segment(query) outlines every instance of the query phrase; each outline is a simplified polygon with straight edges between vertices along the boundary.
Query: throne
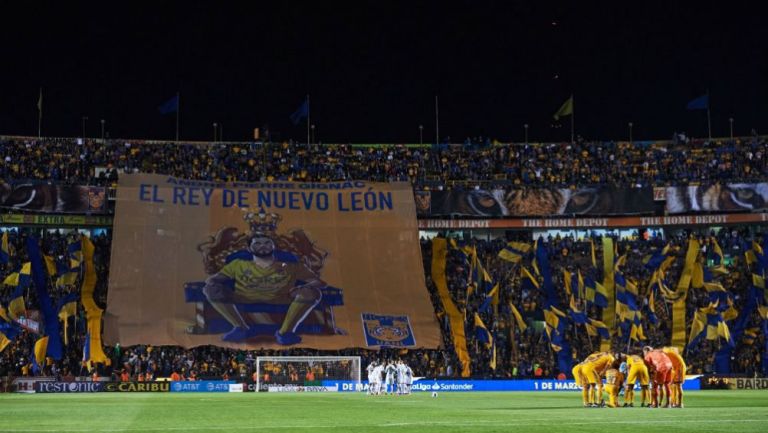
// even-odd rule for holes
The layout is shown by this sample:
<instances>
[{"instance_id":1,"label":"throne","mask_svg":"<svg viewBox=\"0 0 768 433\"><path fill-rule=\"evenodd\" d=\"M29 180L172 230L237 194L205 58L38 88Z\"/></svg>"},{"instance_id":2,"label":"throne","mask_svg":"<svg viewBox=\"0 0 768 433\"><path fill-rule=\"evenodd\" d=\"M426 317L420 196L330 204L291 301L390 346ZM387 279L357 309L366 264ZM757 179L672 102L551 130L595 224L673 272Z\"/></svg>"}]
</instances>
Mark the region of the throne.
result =
<instances>
[{"instance_id":1,"label":"throne","mask_svg":"<svg viewBox=\"0 0 768 433\"><path fill-rule=\"evenodd\" d=\"M275 214L264 214L262 210L259 214L247 213L244 218L249 222L252 232L269 233L275 244L275 255L277 260L286 259L297 260L319 275L328 253L317 247L301 229L291 231L287 234L276 234L276 227L280 217ZM202 256L205 273L210 276L216 273L237 253L248 249L250 233L240 233L236 227L225 227L196 247ZM233 326L213 308L203 292L205 281L187 282L184 287L186 303L195 303L196 311L195 324L188 327L187 332L191 334L222 334L231 330ZM344 305L342 290L331 286L321 287L322 298L297 328L296 334L322 334L327 335L345 333L335 326L333 307ZM274 335L281 325L290 304L239 303L235 305L240 312L248 316L248 321L256 335ZM303 281L298 281L296 285L302 285Z\"/></svg>"}]
</instances>

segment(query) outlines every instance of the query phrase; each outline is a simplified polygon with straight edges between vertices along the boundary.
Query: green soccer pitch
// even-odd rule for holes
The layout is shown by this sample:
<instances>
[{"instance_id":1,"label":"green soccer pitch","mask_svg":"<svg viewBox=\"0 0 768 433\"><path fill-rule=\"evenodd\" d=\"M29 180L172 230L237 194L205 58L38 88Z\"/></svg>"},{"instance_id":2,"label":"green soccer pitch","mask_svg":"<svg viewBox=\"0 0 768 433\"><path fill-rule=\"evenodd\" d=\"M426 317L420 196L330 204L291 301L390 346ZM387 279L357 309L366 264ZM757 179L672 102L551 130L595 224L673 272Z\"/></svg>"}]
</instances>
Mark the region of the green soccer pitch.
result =
<instances>
[{"instance_id":1,"label":"green soccer pitch","mask_svg":"<svg viewBox=\"0 0 768 433\"><path fill-rule=\"evenodd\" d=\"M581 409L581 395L575 392L555 393L508 392L442 393L435 399L426 392L408 396L387 396L369 397L361 393L295 394L257 393L192 393L187 394L136 393L0 395L0 432L249 432L306 432L313 431L333 433L350 432L506 432L514 430L524 432L665 432L765 432L768 421L768 391L700 391L686 393L685 409L609 408Z\"/></svg>"}]
</instances>

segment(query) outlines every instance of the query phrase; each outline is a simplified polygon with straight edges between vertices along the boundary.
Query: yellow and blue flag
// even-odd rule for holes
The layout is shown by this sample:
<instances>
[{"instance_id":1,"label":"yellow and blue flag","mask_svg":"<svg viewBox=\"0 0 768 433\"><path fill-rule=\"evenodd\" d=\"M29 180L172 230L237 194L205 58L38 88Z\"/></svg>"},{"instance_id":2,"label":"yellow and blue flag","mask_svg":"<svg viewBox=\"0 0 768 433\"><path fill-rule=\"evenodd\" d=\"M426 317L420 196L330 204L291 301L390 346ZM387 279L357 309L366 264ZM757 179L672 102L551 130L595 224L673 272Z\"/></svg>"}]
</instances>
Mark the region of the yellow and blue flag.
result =
<instances>
[{"instance_id":1,"label":"yellow and blue flag","mask_svg":"<svg viewBox=\"0 0 768 433\"><path fill-rule=\"evenodd\" d=\"M632 323L630 331L630 339L636 341L646 340L643 329L642 324L642 313L639 311L635 311L632 319Z\"/></svg>"},{"instance_id":2,"label":"yellow and blue flag","mask_svg":"<svg viewBox=\"0 0 768 433\"><path fill-rule=\"evenodd\" d=\"M50 277L55 277L57 274L57 268L55 259L51 256L47 255L43 256L46 269L47 272Z\"/></svg>"},{"instance_id":3,"label":"yellow and blue flag","mask_svg":"<svg viewBox=\"0 0 768 433\"><path fill-rule=\"evenodd\" d=\"M67 255L69 259L69 266L70 272L79 272L82 265L83 258L82 247L82 243L79 239L70 243L67 247Z\"/></svg>"},{"instance_id":4,"label":"yellow and blue flag","mask_svg":"<svg viewBox=\"0 0 768 433\"><path fill-rule=\"evenodd\" d=\"M743 343L747 345L753 345L756 340L757 339L760 328L756 327L752 327L754 328L749 328L744 331L742 339Z\"/></svg>"},{"instance_id":5,"label":"yellow and blue flag","mask_svg":"<svg viewBox=\"0 0 768 433\"><path fill-rule=\"evenodd\" d=\"M604 286L588 275L584 280L585 294L585 298L589 304L590 303L602 308L606 308L608 304L607 297L607 292Z\"/></svg>"},{"instance_id":6,"label":"yellow and blue flag","mask_svg":"<svg viewBox=\"0 0 768 433\"><path fill-rule=\"evenodd\" d=\"M58 317L63 323L64 344L68 346L68 321L69 317L75 316L77 309L77 301L79 297L76 293L70 293L58 300L57 307Z\"/></svg>"},{"instance_id":7,"label":"yellow and blue flag","mask_svg":"<svg viewBox=\"0 0 768 433\"><path fill-rule=\"evenodd\" d=\"M565 338L566 314L555 307L550 305L543 309L545 321L545 330L551 346L555 352L559 352L563 347L565 343Z\"/></svg>"},{"instance_id":8,"label":"yellow and blue flag","mask_svg":"<svg viewBox=\"0 0 768 433\"><path fill-rule=\"evenodd\" d=\"M499 289L499 284L497 283L490 292L487 293L483 303L480 308L480 311L485 312L489 312L491 305L495 306L498 305Z\"/></svg>"},{"instance_id":9,"label":"yellow and blue flag","mask_svg":"<svg viewBox=\"0 0 768 433\"><path fill-rule=\"evenodd\" d=\"M580 308L577 304L573 296L571 296L570 299L569 309L569 313L575 324L587 324L588 320L586 313L582 310Z\"/></svg>"},{"instance_id":10,"label":"yellow and blue flag","mask_svg":"<svg viewBox=\"0 0 768 433\"><path fill-rule=\"evenodd\" d=\"M521 242L508 242L506 246L499 252L498 257L504 260L516 263L520 262L524 257L528 255L531 249L531 245L529 243Z\"/></svg>"},{"instance_id":11,"label":"yellow and blue flag","mask_svg":"<svg viewBox=\"0 0 768 433\"><path fill-rule=\"evenodd\" d=\"M80 274L81 267L78 265L72 268L73 261L70 257L66 256L59 259L54 259L55 268L56 267L54 275L57 277L55 283L57 287L61 287L75 284ZM49 268L48 262L46 259L46 268Z\"/></svg>"},{"instance_id":12,"label":"yellow and blue flag","mask_svg":"<svg viewBox=\"0 0 768 433\"><path fill-rule=\"evenodd\" d=\"M540 287L538 280L531 274L525 266L521 266L521 288L526 291L538 290Z\"/></svg>"},{"instance_id":13,"label":"yellow and blue flag","mask_svg":"<svg viewBox=\"0 0 768 433\"><path fill-rule=\"evenodd\" d=\"M49 337L46 343L47 351L47 355L55 360L60 360L63 355L63 347L61 337L61 329L59 324L58 317L48 293L48 287L44 262L40 248L38 238L33 235L29 235L26 240L27 253L31 263L31 277L35 284L35 292L42 319L45 335Z\"/></svg>"},{"instance_id":14,"label":"yellow and blue flag","mask_svg":"<svg viewBox=\"0 0 768 433\"><path fill-rule=\"evenodd\" d=\"M722 315L718 310L718 303L716 302L699 309L695 314L691 327L688 345L689 350L703 338L710 340L716 340L720 337L727 342L731 347L735 345L728 326L723 319Z\"/></svg>"},{"instance_id":15,"label":"yellow and blue flag","mask_svg":"<svg viewBox=\"0 0 768 433\"><path fill-rule=\"evenodd\" d=\"M712 249L711 248L713 265L710 269L711 272L720 275L724 275L729 273L726 267L725 268L724 254L715 237L711 237Z\"/></svg>"},{"instance_id":16,"label":"yellow and blue flag","mask_svg":"<svg viewBox=\"0 0 768 433\"><path fill-rule=\"evenodd\" d=\"M486 348L489 349L493 346L493 337L483 322L479 315L476 312L474 315L474 324L476 339L485 345Z\"/></svg>"},{"instance_id":17,"label":"yellow and blue flag","mask_svg":"<svg viewBox=\"0 0 768 433\"><path fill-rule=\"evenodd\" d=\"M511 310L511 313L513 316L517 325L521 332L523 332L527 329L527 325L521 314L517 308L510 301L509 305Z\"/></svg>"},{"instance_id":18,"label":"yellow and blue flag","mask_svg":"<svg viewBox=\"0 0 768 433\"><path fill-rule=\"evenodd\" d=\"M597 320L589 318L585 326L586 326L587 331L590 336L599 336L603 339L610 339L610 332L607 326L604 322Z\"/></svg>"},{"instance_id":19,"label":"yellow and blue flag","mask_svg":"<svg viewBox=\"0 0 768 433\"><path fill-rule=\"evenodd\" d=\"M36 341L33 350L33 355L32 359L33 371L36 375L39 374L45 364L44 361L45 361L49 337L47 336L43 336Z\"/></svg>"},{"instance_id":20,"label":"yellow and blue flag","mask_svg":"<svg viewBox=\"0 0 768 433\"><path fill-rule=\"evenodd\" d=\"M2 352L16 337L19 333L18 326L11 322L10 319L6 313L4 307L0 306L0 352Z\"/></svg>"},{"instance_id":21,"label":"yellow and blue flag","mask_svg":"<svg viewBox=\"0 0 768 433\"><path fill-rule=\"evenodd\" d=\"M14 289L11 294L8 308L8 312L11 318L15 320L26 315L26 310L24 298L24 294L31 282L31 266L30 262L26 262L15 272L8 275L4 282L5 285L14 286Z\"/></svg>"},{"instance_id":22,"label":"yellow and blue flag","mask_svg":"<svg viewBox=\"0 0 768 433\"><path fill-rule=\"evenodd\" d=\"M8 338L3 331L3 330L0 329L0 353L2 353L5 348L12 342L12 339Z\"/></svg>"},{"instance_id":23,"label":"yellow and blue flag","mask_svg":"<svg viewBox=\"0 0 768 433\"><path fill-rule=\"evenodd\" d=\"M648 296L648 311L649 309L648 319L651 324L656 325L658 322L658 318L656 314L655 303L655 299L656 295L655 290L651 289Z\"/></svg>"},{"instance_id":24,"label":"yellow and blue flag","mask_svg":"<svg viewBox=\"0 0 768 433\"><path fill-rule=\"evenodd\" d=\"M572 285L573 281L572 280L572 274L568 271L566 269L562 269L563 273L564 287L566 295L566 296L570 297L573 296Z\"/></svg>"},{"instance_id":25,"label":"yellow and blue flag","mask_svg":"<svg viewBox=\"0 0 768 433\"><path fill-rule=\"evenodd\" d=\"M662 250L654 252L653 254L648 256L643 259L643 261L645 268L652 272L655 272L662 265L669 255L671 249L671 245L667 244Z\"/></svg>"}]
</instances>

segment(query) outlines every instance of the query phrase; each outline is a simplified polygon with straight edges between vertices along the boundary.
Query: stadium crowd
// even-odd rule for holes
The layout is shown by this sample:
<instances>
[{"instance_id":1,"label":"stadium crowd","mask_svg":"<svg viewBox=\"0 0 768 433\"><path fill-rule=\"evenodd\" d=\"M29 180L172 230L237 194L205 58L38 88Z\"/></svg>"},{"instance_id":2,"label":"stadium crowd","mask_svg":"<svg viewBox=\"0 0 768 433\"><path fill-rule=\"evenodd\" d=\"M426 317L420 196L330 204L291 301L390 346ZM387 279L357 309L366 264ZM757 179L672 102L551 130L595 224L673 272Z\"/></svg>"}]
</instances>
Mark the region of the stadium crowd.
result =
<instances>
[{"instance_id":1,"label":"stadium crowd","mask_svg":"<svg viewBox=\"0 0 768 433\"><path fill-rule=\"evenodd\" d=\"M121 140L0 138L0 179L28 179L83 184L113 184L121 171L159 173L194 179L252 181L261 180L320 181L355 179L378 181L408 180L418 187L439 184L450 187L454 181L468 184L485 181L544 186L603 183L617 185L663 185L673 183L764 180L768 175L768 154L765 140L755 137L736 141L635 142L586 142L532 145L448 145L420 147L397 146L361 147L349 145L253 144L181 144ZM466 239L460 241L476 246L481 261L500 287L499 313L492 317L480 309L486 293L466 294L468 270L458 254L449 254L447 276L450 293L467 319L465 325L474 377L561 377L569 372L560 372L542 327L541 292L520 290L519 275L510 263L497 258L507 239ZM107 347L111 365L100 365L96 373L117 378L190 377L252 377L254 356L275 354L315 355L321 352L302 349L247 351L202 347L187 350L177 347ZM460 369L447 320L430 277L431 240L421 239L425 273L443 335L443 350L411 350L374 352L354 349L325 355L362 355L364 365L377 358L403 358L418 376L458 376ZM641 259L671 241L679 256L669 272L670 282L678 278L689 232L679 231L666 238L637 236L618 240L618 250L629 254L623 271L646 288L650 276ZM738 258L728 265L730 273L720 281L734 296L736 309L740 309L750 276L741 257L754 235L745 229L717 231L716 236L727 257ZM591 254L589 241L560 236L546 240L556 288L563 286L561 269L578 270ZM71 323L65 359L44 367L42 375L86 374L81 358L86 324L82 307ZM33 336L24 330L0 355L0 377L32 375L30 359ZM96 302L105 306L110 254L110 232L94 237L97 279ZM736 372L752 374L760 364L763 335L750 343L738 340L731 368ZM693 373L710 373L717 342L705 341L685 355ZM496 369L490 369L490 352L475 340L472 319L477 312L497 337ZM573 352L572 360L582 359L599 345L597 339L570 325L566 334ZM63 257L72 234L48 230L41 232L43 253L55 257ZM3 281L25 261L24 231L10 230L9 243L18 254L1 268ZM645 326L648 344L666 344L670 339L669 312L661 303L659 326ZM49 289L54 301L78 289L77 283L61 283L51 278ZM706 296L693 289L687 303L689 323L695 309L706 305ZM530 327L523 332L514 327L508 303L517 305ZM0 302L7 307L14 287L6 284L0 289ZM23 298L30 309L37 303L33 289ZM615 341L616 348L626 348L626 341ZM597 318L595 309L587 314ZM569 303L563 296L561 306Z\"/></svg>"},{"instance_id":2,"label":"stadium crowd","mask_svg":"<svg viewBox=\"0 0 768 433\"><path fill-rule=\"evenodd\" d=\"M768 175L768 156L765 139L755 136L750 138L718 141L682 140L651 142L600 142L579 140L574 143L470 145L408 146L403 145L359 146L346 144L328 145L289 143L191 143L153 142L137 140L51 139L0 137L0 179L37 180L97 185L113 185L119 172L157 173L198 180L229 181L285 180L294 181L336 181L340 180L409 181L419 188L480 184L515 184L537 186L564 186L598 184L625 186L659 186L703 182L764 180Z\"/></svg>"},{"instance_id":3,"label":"stadium crowd","mask_svg":"<svg viewBox=\"0 0 768 433\"><path fill-rule=\"evenodd\" d=\"M508 244L505 238L492 239L463 239L477 248L479 259L494 281L500 284L499 315L482 309L487 294L477 290L466 296L469 279L467 260L457 251L449 254L446 272L449 290L453 299L466 318L465 333L472 363L472 374L481 377L557 377L568 372L558 371L556 359L543 328L543 293L539 290L532 291L523 289L515 265L498 257L499 252ZM642 293L646 294L652 273L643 265L643 260L669 243L676 252L677 258L668 272L668 280L673 286L680 277L690 231L681 230L664 239L651 235L646 239L637 232L635 236L617 240L617 251L626 252L627 258L622 270L626 278L637 281ZM744 259L745 248L749 248L753 236L746 227L702 234L715 236L727 257L735 258L728 267L729 273L718 280L733 295L735 308L741 312L752 277ZM586 270L591 264L591 246L588 239L575 239L570 236L550 238L545 241L555 286L560 297L561 308L567 312L569 302L564 287L563 268L575 273L577 269ZM657 299L655 312L659 318L658 325L651 325L644 321L644 330L647 340L630 343L627 338L614 337L612 348L619 352L631 347L636 351L645 344L660 346L669 344L671 337L671 306ZM753 375L760 370L764 335L755 340L737 341L731 365L732 372ZM724 342L704 340L685 353L691 374L713 373L714 354ZM572 352L572 359L577 362L600 348L600 337L590 337L582 327L569 323L566 333ZM490 330L495 323L496 349L496 370L491 369L490 357L492 353L476 340L473 318L476 312ZM710 302L704 289L691 289L688 294L686 315L689 329L696 309L706 307ZM435 286L427 272L427 282L444 334L450 334L450 328L437 295ZM515 326L509 303L515 305L529 325L542 324L542 326L529 326L523 333ZM422 251L427 271L431 262L431 240L422 239ZM599 238L594 237L598 263L602 263L602 253ZM761 319L756 311L747 327L760 327ZM600 320L599 310L594 306L587 312L589 317ZM453 347L446 343L450 361L457 363ZM704 247L711 253L711 244Z\"/></svg>"},{"instance_id":4,"label":"stadium crowd","mask_svg":"<svg viewBox=\"0 0 768 433\"><path fill-rule=\"evenodd\" d=\"M468 270L463 258L454 252L448 256L447 277L448 287L453 299L466 318L465 327L473 377L498 378L564 378L569 372L559 371L556 359L542 326L542 292L522 289L515 265L497 256L507 243L503 238L493 240L468 238L460 240L477 248L479 258L492 278L501 284L498 315L480 309L487 295L479 290L467 296ZM374 360L401 358L412 367L418 376L453 377L460 375L461 366L455 353L448 321L430 277L431 257L431 240L423 238L421 242L427 283L444 340L442 350L384 350L380 352L356 349L333 352L302 349L244 351L207 346L190 349L166 346L107 347L105 351L110 359L109 365L98 365L96 373L118 380L149 380L160 377L253 379L255 356L291 355L296 356L336 355L360 355L364 366ZM651 273L643 266L642 259L668 242L678 247L678 259L669 271L670 281L675 281L681 271L685 244L690 233L681 230L666 238L637 236L618 240L617 250L627 252L627 260L623 270L626 276L638 281L640 287L646 287ZM727 274L719 281L734 295L736 309L741 309L749 276L743 258L744 248L752 238L747 229L719 230L716 236L727 257L734 257ZM564 284L561 269L583 269L591 254L589 240L558 236L545 239L555 287L562 288ZM65 377L94 374L81 362L86 330L84 312L81 307L76 318L69 318L67 354L62 361L46 366L40 374ZM25 331L0 354L0 376L33 376L31 359L34 336ZM759 370L763 335L753 341L736 341L732 372L751 375ZM110 241L108 233L93 237L96 251L94 259L98 275L96 300L103 307L106 303ZM714 353L722 343L704 340L685 354L692 374L712 373ZM657 309L659 326L644 325L647 340L630 344L636 351L644 344L667 345L671 336L669 311L665 305ZM569 325L566 333L575 363L599 348L599 338L588 336L583 327ZM496 337L496 369L490 367L491 352L476 340L472 318L476 312L480 315ZM62 257L73 236L56 231L42 233L43 251L55 257ZM24 232L11 231L9 238L12 248L22 253L3 268L3 279L24 259L23 250ZM708 304L704 290L691 290L687 304L689 326L695 309ZM54 301L77 289L76 284L59 284L51 278L49 290ZM515 326L509 303L517 306L529 327L523 332ZM0 292L1 303L7 306L13 287L4 285ZM615 336L614 350L628 349L628 341ZM33 309L36 302L35 291L31 290L25 300L28 308ZM564 309L568 304L564 290L558 290ZM594 308L587 314L599 319L598 310ZM601 254L600 243L595 242L599 262Z\"/></svg>"}]
</instances>

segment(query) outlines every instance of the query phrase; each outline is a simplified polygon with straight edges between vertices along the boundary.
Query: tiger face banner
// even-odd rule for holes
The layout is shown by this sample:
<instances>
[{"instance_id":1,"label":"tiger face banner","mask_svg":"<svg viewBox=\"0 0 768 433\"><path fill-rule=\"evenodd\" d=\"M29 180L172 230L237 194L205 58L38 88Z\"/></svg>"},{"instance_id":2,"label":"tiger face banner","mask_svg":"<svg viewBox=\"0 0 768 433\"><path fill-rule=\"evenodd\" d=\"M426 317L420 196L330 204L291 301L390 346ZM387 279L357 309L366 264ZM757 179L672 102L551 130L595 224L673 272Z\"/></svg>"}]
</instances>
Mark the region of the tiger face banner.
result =
<instances>
[{"instance_id":1,"label":"tiger face banner","mask_svg":"<svg viewBox=\"0 0 768 433\"><path fill-rule=\"evenodd\" d=\"M333 349L353 347L439 347L440 333L425 284L412 189L407 183L340 182L336 183L217 183L185 180L159 175L120 175L117 198L104 337L105 343L195 346L212 345L236 348L275 348L288 346Z\"/></svg>"},{"instance_id":2,"label":"tiger face banner","mask_svg":"<svg viewBox=\"0 0 768 433\"><path fill-rule=\"evenodd\" d=\"M617 188L604 186L582 187L573 189L561 188L494 189L486 190L481 189L440 191L418 191L415 198L419 216L444 216L455 215L488 217L521 216L597 215L610 215L650 213L654 211L653 188Z\"/></svg>"},{"instance_id":3,"label":"tiger face banner","mask_svg":"<svg viewBox=\"0 0 768 433\"><path fill-rule=\"evenodd\" d=\"M107 209L106 205L107 201L106 188L94 186L54 184L38 182L7 182L0 179L0 208L7 208L32 212L47 213L68 213L91 214L105 213Z\"/></svg>"},{"instance_id":4,"label":"tiger face banner","mask_svg":"<svg viewBox=\"0 0 768 433\"><path fill-rule=\"evenodd\" d=\"M755 211L768 209L768 183L732 183L701 186L666 187L666 211L670 214L704 212L714 212Z\"/></svg>"}]
</instances>

